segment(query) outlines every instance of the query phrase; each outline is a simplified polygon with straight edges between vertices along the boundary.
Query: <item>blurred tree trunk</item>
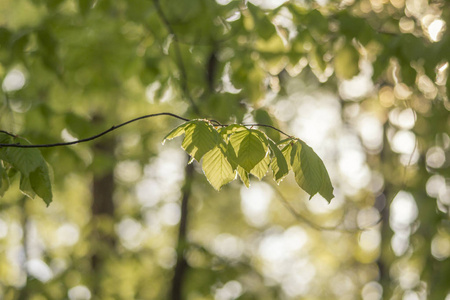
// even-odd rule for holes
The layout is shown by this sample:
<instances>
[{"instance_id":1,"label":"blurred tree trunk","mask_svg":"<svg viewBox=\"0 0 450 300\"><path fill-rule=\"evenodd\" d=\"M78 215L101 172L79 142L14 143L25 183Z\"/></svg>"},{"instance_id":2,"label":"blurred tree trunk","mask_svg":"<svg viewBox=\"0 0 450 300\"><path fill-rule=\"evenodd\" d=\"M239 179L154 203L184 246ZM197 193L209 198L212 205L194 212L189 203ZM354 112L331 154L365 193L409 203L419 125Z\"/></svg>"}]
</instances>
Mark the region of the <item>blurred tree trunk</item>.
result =
<instances>
[{"instance_id":1,"label":"blurred tree trunk","mask_svg":"<svg viewBox=\"0 0 450 300\"><path fill-rule=\"evenodd\" d=\"M93 273L92 290L94 298L100 299L101 295L101 280L105 262L108 254L115 246L116 242L116 238L114 234L113 224L113 220L115 213L115 206L113 200L113 196L115 188L114 173L114 162L113 158L116 143L113 138L104 138L94 145L94 176L92 186L92 204L91 208L93 229L92 227L91 242L92 255L91 258L91 268ZM106 167L103 161L106 158ZM100 158L102 161L98 161Z\"/></svg>"},{"instance_id":2,"label":"blurred tree trunk","mask_svg":"<svg viewBox=\"0 0 450 300\"><path fill-rule=\"evenodd\" d=\"M191 195L191 191L193 178L195 173L193 163L190 163L185 168L185 181L182 189L181 210L181 215L179 228L178 237L176 248L177 256L177 260L174 271L174 275L172 280L172 284L170 298L172 300L179 300L184 299L183 294L183 290L185 275L188 266L187 262L185 258L185 251L187 247L188 202Z\"/></svg>"}]
</instances>

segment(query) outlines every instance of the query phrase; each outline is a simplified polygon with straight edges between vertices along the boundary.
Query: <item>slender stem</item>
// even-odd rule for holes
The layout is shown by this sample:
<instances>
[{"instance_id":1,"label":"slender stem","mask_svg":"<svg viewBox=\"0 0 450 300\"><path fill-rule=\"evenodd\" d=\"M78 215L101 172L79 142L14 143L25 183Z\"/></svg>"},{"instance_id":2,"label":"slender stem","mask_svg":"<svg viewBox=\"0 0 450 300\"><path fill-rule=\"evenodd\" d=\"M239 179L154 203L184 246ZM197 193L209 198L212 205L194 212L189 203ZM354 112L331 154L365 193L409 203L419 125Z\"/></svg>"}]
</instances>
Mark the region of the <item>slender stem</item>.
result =
<instances>
[{"instance_id":1,"label":"slender stem","mask_svg":"<svg viewBox=\"0 0 450 300\"><path fill-rule=\"evenodd\" d=\"M113 126L107 130L104 131L96 135L83 139L73 141L69 142L64 142L49 144L21 145L23 144L0 144L0 147L5 147L28 148L44 148L62 146L67 146L81 143L91 141L119 128L136 121L143 119L148 118L165 115L174 117L180 119L184 121L190 121L190 120L171 113L163 112L164 113L159 113L146 115L127 121L118 125ZM12 134L8 133L7 134L16 137ZM5 133L7 132L1 131Z\"/></svg>"},{"instance_id":2,"label":"slender stem","mask_svg":"<svg viewBox=\"0 0 450 300\"><path fill-rule=\"evenodd\" d=\"M90 137L69 142L63 142L47 144L25 144L15 143L11 144L5 143L0 143L0 147L26 148L46 148L62 146L66 146L78 144L94 140L124 126L139 120L160 116L170 116L187 122L192 120L177 115L172 113L164 112L161 113L151 114L138 117L125 122L118 125L113 126L110 128L95 135ZM243 126L250 127L254 126L265 127L270 128L279 132L290 138L294 138L293 136L289 135L277 128L273 126L264 124L255 123L253 124L240 124ZM221 124L217 121L213 120L207 120L215 124L214 126L226 127L226 124ZM0 130L0 132L8 135L12 137L16 138L17 136L4 130Z\"/></svg>"}]
</instances>

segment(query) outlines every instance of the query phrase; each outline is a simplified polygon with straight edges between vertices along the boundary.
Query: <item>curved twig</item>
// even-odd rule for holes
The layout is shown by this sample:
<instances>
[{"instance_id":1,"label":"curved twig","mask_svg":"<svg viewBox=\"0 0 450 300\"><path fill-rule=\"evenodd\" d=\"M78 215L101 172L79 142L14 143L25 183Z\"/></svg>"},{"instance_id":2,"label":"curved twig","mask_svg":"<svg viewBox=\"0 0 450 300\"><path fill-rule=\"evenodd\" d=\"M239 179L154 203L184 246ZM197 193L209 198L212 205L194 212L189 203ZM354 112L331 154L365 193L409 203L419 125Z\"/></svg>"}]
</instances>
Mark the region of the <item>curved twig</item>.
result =
<instances>
[{"instance_id":1,"label":"curved twig","mask_svg":"<svg viewBox=\"0 0 450 300\"><path fill-rule=\"evenodd\" d=\"M94 140L106 134L133 122L144 119L153 117L162 116L170 116L187 122L192 120L177 115L172 113L166 112L162 112L160 113L150 114L138 117L125 122L118 125L115 125L108 129L90 137L85 138L68 142L63 142L47 144L26 144L14 143L12 144L0 143L0 147L28 148L46 148L62 146L66 146L78 144ZM288 134L273 126L264 124L255 123L253 124L240 124L243 126L249 127L254 126L265 127L270 128L279 132L285 135L290 138L295 138ZM217 126L225 127L230 125L222 124L215 120L207 120ZM18 136L4 130L0 130L0 132L8 135L12 137L16 138Z\"/></svg>"},{"instance_id":2,"label":"curved twig","mask_svg":"<svg viewBox=\"0 0 450 300\"><path fill-rule=\"evenodd\" d=\"M107 130L104 131L96 135L90 137L69 142L64 142L48 144L34 144L26 145L15 143L17 144L0 144L0 147L5 147L26 148L44 148L62 146L67 146L81 143L90 141L98 138L108 133L126 125L131 123L142 119L165 115L167 116L171 116L178 119L185 121L190 121L190 120L179 116L172 113L163 112L161 113L151 114L132 119L118 125L113 126ZM5 133L11 136L16 137L16 136L12 134L2 130L1 132Z\"/></svg>"}]
</instances>

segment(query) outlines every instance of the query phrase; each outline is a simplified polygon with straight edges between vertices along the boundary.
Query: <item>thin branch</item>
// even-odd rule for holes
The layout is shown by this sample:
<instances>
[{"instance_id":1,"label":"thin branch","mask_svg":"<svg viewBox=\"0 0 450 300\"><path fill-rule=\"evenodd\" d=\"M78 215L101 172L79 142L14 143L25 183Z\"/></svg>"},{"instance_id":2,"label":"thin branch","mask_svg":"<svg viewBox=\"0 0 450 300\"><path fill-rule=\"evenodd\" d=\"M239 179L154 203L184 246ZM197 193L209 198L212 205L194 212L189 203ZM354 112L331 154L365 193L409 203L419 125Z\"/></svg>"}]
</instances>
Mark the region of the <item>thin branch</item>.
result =
<instances>
[{"instance_id":1,"label":"thin branch","mask_svg":"<svg viewBox=\"0 0 450 300\"><path fill-rule=\"evenodd\" d=\"M345 231L336 227L327 227L321 226L313 222L296 211L290 204L284 196L275 185L272 184L273 188L277 194L278 195L277 199L281 200L280 201L291 214L298 220L306 224L312 228L319 231Z\"/></svg>"},{"instance_id":2,"label":"thin branch","mask_svg":"<svg viewBox=\"0 0 450 300\"><path fill-rule=\"evenodd\" d=\"M270 128L279 132L289 138L295 139L295 137L290 135L275 127L271 125L269 125L256 123L245 124L245 123L240 125L247 127L251 127L255 126L262 127ZM228 124L222 124L216 120L212 119L208 119L208 121L212 123L215 126L226 127L230 125Z\"/></svg>"},{"instance_id":3,"label":"thin branch","mask_svg":"<svg viewBox=\"0 0 450 300\"><path fill-rule=\"evenodd\" d=\"M49 144L38 144L24 145L16 143L17 144L0 144L0 147L4 147L27 148L45 148L61 146L67 146L86 142L91 141L119 128L136 121L143 119L148 118L165 115L169 116L185 121L190 121L190 120L171 113L165 112L160 113L152 114L142 116L125 122L118 125L113 126L107 130L104 131L96 135L90 137L69 142L64 142ZM1 132L3 132L11 136L16 137L15 135L6 132L2 130Z\"/></svg>"},{"instance_id":4,"label":"thin branch","mask_svg":"<svg viewBox=\"0 0 450 300\"><path fill-rule=\"evenodd\" d=\"M254 126L270 128L277 131L286 136L289 138L295 139L293 138L296 138L288 134L273 126L264 124L255 123L253 124L241 124L244 126Z\"/></svg>"},{"instance_id":5,"label":"thin branch","mask_svg":"<svg viewBox=\"0 0 450 300\"><path fill-rule=\"evenodd\" d=\"M14 138L18 137L17 136L11 133L4 130L0 130L0 132L8 135Z\"/></svg>"},{"instance_id":6,"label":"thin branch","mask_svg":"<svg viewBox=\"0 0 450 300\"><path fill-rule=\"evenodd\" d=\"M153 0L156 9L158 14L165 26L169 34L173 36L174 44L174 48L178 66L181 74L181 79L180 81L182 89L190 103L195 113L198 115L201 113L190 94L187 82L187 74L185 66L182 57L181 50L179 46L179 40L173 29L173 28L163 11L160 4L159 0Z\"/></svg>"},{"instance_id":7,"label":"thin branch","mask_svg":"<svg viewBox=\"0 0 450 300\"><path fill-rule=\"evenodd\" d=\"M94 140L124 126L139 120L160 116L168 116L176 118L187 122L192 120L177 115L172 113L166 112L151 114L138 117L117 125L112 126L112 127L93 136L82 139L72 141L68 142L63 142L47 144L24 144L16 143L10 144L4 143L0 143L0 147L27 148L46 148L62 146L68 146L82 143ZM277 128L273 126L264 124L255 123L253 124L240 124L243 126L250 127L254 126L265 127L270 128L279 132L285 135L290 138L294 139L295 137L289 135ZM225 127L230 125L222 124L215 120L206 120L212 123L216 126ZM0 130L0 132L8 135L14 138L18 136L4 130Z\"/></svg>"},{"instance_id":8,"label":"thin branch","mask_svg":"<svg viewBox=\"0 0 450 300\"><path fill-rule=\"evenodd\" d=\"M320 231L332 231L346 233L356 233L367 230L372 227L380 223L382 219L381 218L374 223L369 225L363 228L357 227L359 228L351 229L339 228L335 226L322 226L315 223L299 213L295 209L288 201L280 191L276 185L272 181L272 186L275 191L279 197L276 197L294 217L298 220L304 223L313 229Z\"/></svg>"}]
</instances>

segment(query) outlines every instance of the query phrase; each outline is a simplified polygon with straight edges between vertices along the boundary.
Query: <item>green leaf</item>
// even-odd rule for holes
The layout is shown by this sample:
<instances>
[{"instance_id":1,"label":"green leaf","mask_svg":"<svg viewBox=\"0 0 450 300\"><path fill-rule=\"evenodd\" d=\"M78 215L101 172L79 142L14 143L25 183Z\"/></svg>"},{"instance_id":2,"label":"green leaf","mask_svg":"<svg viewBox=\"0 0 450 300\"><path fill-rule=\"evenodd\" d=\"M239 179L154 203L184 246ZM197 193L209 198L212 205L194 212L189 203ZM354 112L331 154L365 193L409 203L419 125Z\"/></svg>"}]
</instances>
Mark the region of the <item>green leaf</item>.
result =
<instances>
[{"instance_id":1,"label":"green leaf","mask_svg":"<svg viewBox=\"0 0 450 300\"><path fill-rule=\"evenodd\" d=\"M260 180L266 175L269 168L269 163L270 165L271 160L269 155L265 155L267 156L262 160L252 169L250 173L255 176Z\"/></svg>"},{"instance_id":2,"label":"green leaf","mask_svg":"<svg viewBox=\"0 0 450 300\"><path fill-rule=\"evenodd\" d=\"M32 188L31 185L29 178L29 177L21 173L20 178L20 191L25 195L32 199L34 199L34 198L36 194Z\"/></svg>"},{"instance_id":3,"label":"green leaf","mask_svg":"<svg viewBox=\"0 0 450 300\"><path fill-rule=\"evenodd\" d=\"M37 169L30 173L29 178L30 183L33 190L37 195L43 199L47 206L52 202L52 194L51 183L48 169L46 163L40 165Z\"/></svg>"},{"instance_id":4,"label":"green leaf","mask_svg":"<svg viewBox=\"0 0 450 300\"><path fill-rule=\"evenodd\" d=\"M174 129L165 136L163 140L163 145L167 139L168 140L169 140L174 138L180 136L185 133L186 128L192 124L193 122L194 121L190 121L180 125Z\"/></svg>"},{"instance_id":5,"label":"green leaf","mask_svg":"<svg viewBox=\"0 0 450 300\"><path fill-rule=\"evenodd\" d=\"M269 147L271 152L273 156L272 161L270 165L273 172L274 179L278 185L280 181L288 174L289 170L289 168L285 158L283 155L282 151L275 144L275 143L269 140Z\"/></svg>"},{"instance_id":6,"label":"green leaf","mask_svg":"<svg viewBox=\"0 0 450 300\"><path fill-rule=\"evenodd\" d=\"M302 189L306 191L311 197L318 193L329 201L334 197L333 192L333 188L327 171L322 161L312 149L302 141L297 141L292 144L291 157L291 165L294 172L296 181Z\"/></svg>"},{"instance_id":7,"label":"green leaf","mask_svg":"<svg viewBox=\"0 0 450 300\"><path fill-rule=\"evenodd\" d=\"M39 150L35 148L26 148L4 147L0 149L0 159L6 162L21 173L20 184L20 188L23 193L33 199L36 194L44 200L48 206L52 200L51 182L47 165ZM11 143L12 141L11 137L6 137L3 133L0 137L0 143Z\"/></svg>"},{"instance_id":8,"label":"green leaf","mask_svg":"<svg viewBox=\"0 0 450 300\"><path fill-rule=\"evenodd\" d=\"M45 162L39 150L35 148L18 148L8 147L6 148L1 148L0 153L0 159L4 160L10 164L20 172L25 175L28 176L30 172L34 171L37 168L43 163Z\"/></svg>"},{"instance_id":9,"label":"green leaf","mask_svg":"<svg viewBox=\"0 0 450 300\"><path fill-rule=\"evenodd\" d=\"M229 136L230 135L235 132L242 131L247 129L245 126L236 124L232 124L232 125L227 126L220 129L219 132L222 137L225 141L227 141Z\"/></svg>"},{"instance_id":10,"label":"green leaf","mask_svg":"<svg viewBox=\"0 0 450 300\"><path fill-rule=\"evenodd\" d=\"M284 157L288 167L288 169L292 169L291 161L291 157L292 147L293 143L291 142L285 146L281 151L283 156Z\"/></svg>"},{"instance_id":11,"label":"green leaf","mask_svg":"<svg viewBox=\"0 0 450 300\"><path fill-rule=\"evenodd\" d=\"M241 180L247 188L250 186L249 175L249 173L242 168L243 167L237 166L237 172Z\"/></svg>"},{"instance_id":12,"label":"green leaf","mask_svg":"<svg viewBox=\"0 0 450 300\"><path fill-rule=\"evenodd\" d=\"M3 183L3 177L5 173L5 171L3 167L2 162L0 162L0 190L1 190Z\"/></svg>"},{"instance_id":13,"label":"green leaf","mask_svg":"<svg viewBox=\"0 0 450 300\"><path fill-rule=\"evenodd\" d=\"M8 144L12 143L12 138L11 136L6 134L2 132L0 132L0 143L3 144ZM1 148L0 150L1 152Z\"/></svg>"},{"instance_id":14,"label":"green leaf","mask_svg":"<svg viewBox=\"0 0 450 300\"><path fill-rule=\"evenodd\" d=\"M9 178L5 169L3 166L2 162L0 160L0 197L2 197L9 187Z\"/></svg>"},{"instance_id":15,"label":"green leaf","mask_svg":"<svg viewBox=\"0 0 450 300\"><path fill-rule=\"evenodd\" d=\"M265 158L268 148L267 143L267 139L262 139L263 134L257 130L247 129L245 130L233 133L230 137L230 141L229 142L234 150L236 155L236 160L238 164L248 172L250 172L261 160Z\"/></svg>"},{"instance_id":16,"label":"green leaf","mask_svg":"<svg viewBox=\"0 0 450 300\"><path fill-rule=\"evenodd\" d=\"M226 184L235 179L235 173L226 157L225 151L226 147L224 143L222 143L217 145L211 150L206 153L203 158L202 164L202 168L208 181L216 190L220 190L222 186Z\"/></svg>"},{"instance_id":17,"label":"green leaf","mask_svg":"<svg viewBox=\"0 0 450 300\"><path fill-rule=\"evenodd\" d=\"M223 141L219 133L208 122L204 121L197 120L192 122L192 125L187 127L185 131L185 137L182 143L182 147L189 155L193 157L199 162L203 155L212 149Z\"/></svg>"}]
</instances>

